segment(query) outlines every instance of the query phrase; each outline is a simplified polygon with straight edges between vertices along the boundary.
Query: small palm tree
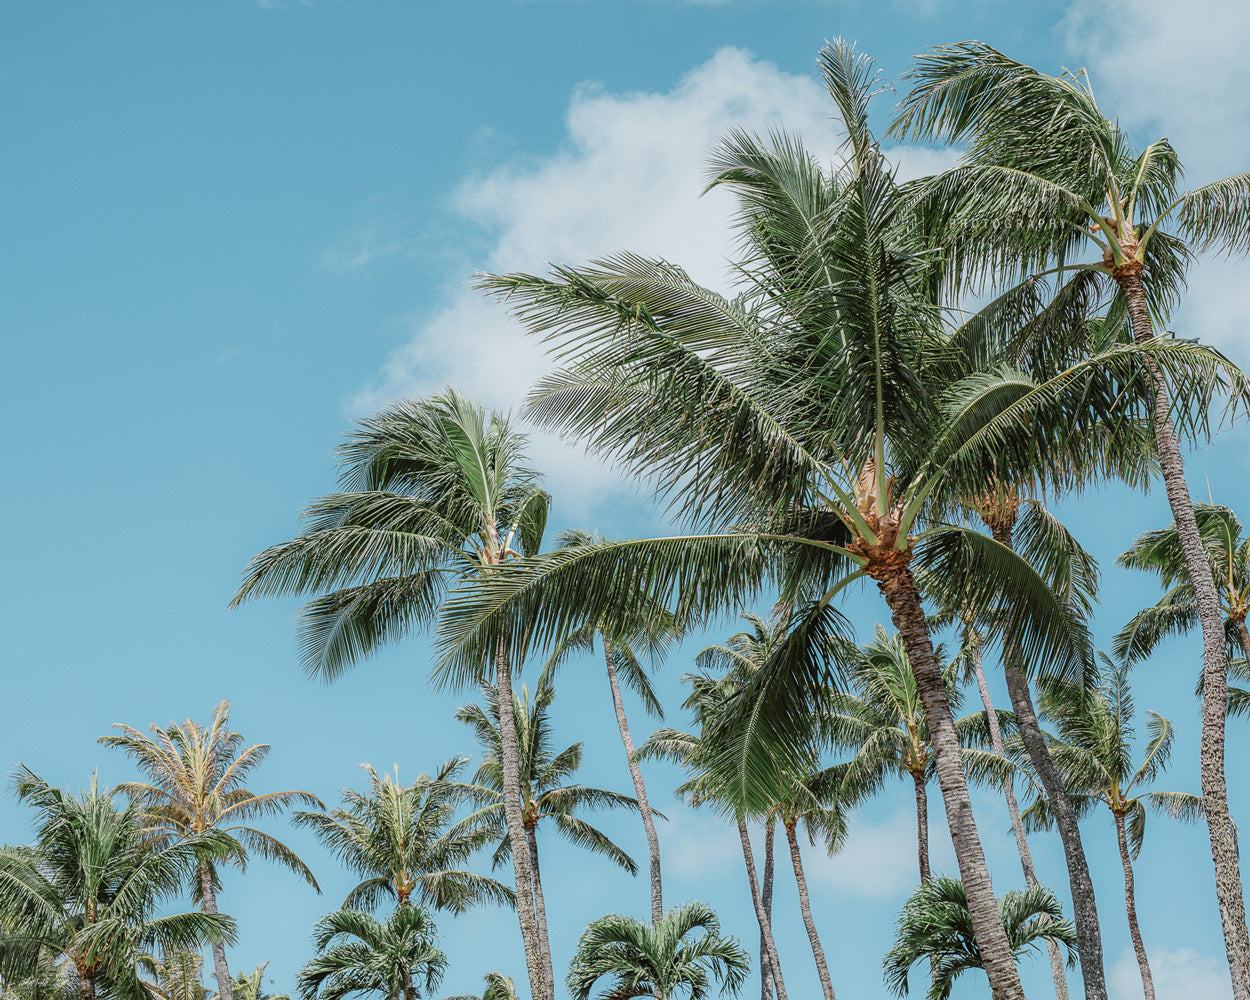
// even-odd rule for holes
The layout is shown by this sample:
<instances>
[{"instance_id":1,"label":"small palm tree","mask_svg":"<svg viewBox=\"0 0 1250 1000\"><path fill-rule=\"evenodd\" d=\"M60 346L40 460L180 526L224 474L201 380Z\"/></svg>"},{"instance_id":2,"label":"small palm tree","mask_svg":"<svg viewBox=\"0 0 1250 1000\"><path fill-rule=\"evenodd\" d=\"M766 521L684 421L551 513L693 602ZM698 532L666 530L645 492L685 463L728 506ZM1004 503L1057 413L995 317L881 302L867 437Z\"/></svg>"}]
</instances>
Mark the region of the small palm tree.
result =
<instances>
[{"instance_id":1,"label":"small palm tree","mask_svg":"<svg viewBox=\"0 0 1250 1000\"><path fill-rule=\"evenodd\" d=\"M904 906L898 922L895 945L885 958L885 977L887 985L896 996L908 994L908 974L913 964L923 959L930 960L932 976L927 1000L947 1000L959 975L971 969L985 967L974 937L965 890L959 880L937 875L923 882ZM1063 920L1059 901L1049 889L1039 886L1005 893L999 901L1000 916L1014 960L1043 941L1055 941L1068 947L1069 964L1075 964L1074 933L1070 922Z\"/></svg>"},{"instance_id":2,"label":"small palm tree","mask_svg":"<svg viewBox=\"0 0 1250 1000\"><path fill-rule=\"evenodd\" d=\"M240 972L236 974L233 985L236 1000L292 1000L288 994L274 994L266 992L263 986L264 975L269 962L265 962L257 965L252 973L244 973Z\"/></svg>"},{"instance_id":3,"label":"small palm tree","mask_svg":"<svg viewBox=\"0 0 1250 1000\"><path fill-rule=\"evenodd\" d=\"M206 1000L208 992L201 980L203 964L201 955L193 951L181 949L174 951L166 951L160 960L151 955L140 956L137 966L151 976L151 980L144 980L143 984L156 1000Z\"/></svg>"},{"instance_id":4,"label":"small palm tree","mask_svg":"<svg viewBox=\"0 0 1250 1000\"><path fill-rule=\"evenodd\" d=\"M691 1000L708 998L713 975L722 989L736 995L749 973L749 957L735 939L721 936L719 920L710 908L696 901L669 911L658 923L651 926L626 915L608 915L591 923L580 938L566 982L574 1000L588 1000L595 983L603 977L612 977L612 985L604 995L615 998L648 997L658 1000L670 1000L684 993ZM691 939L693 933L701 930L705 933Z\"/></svg>"},{"instance_id":5,"label":"small palm tree","mask_svg":"<svg viewBox=\"0 0 1250 1000\"><path fill-rule=\"evenodd\" d=\"M414 983L414 977L422 977L427 994L440 982L446 967L446 956L434 945L436 930L426 911L416 906L399 906L384 924L370 914L357 910L340 910L323 917L314 928L313 942L318 954L303 967L297 978L297 991L301 1000L339 1000L353 993L376 993L388 1000L415 1000L423 995Z\"/></svg>"},{"instance_id":6,"label":"small palm tree","mask_svg":"<svg viewBox=\"0 0 1250 1000\"><path fill-rule=\"evenodd\" d=\"M120 733L100 738L101 744L123 750L145 771L151 782L126 782L117 787L141 804L146 831L157 843L168 844L214 832L222 849L216 854L200 852L193 889L205 913L217 914L218 864L226 863L245 869L250 852L288 868L320 891L310 870L298 856L282 842L250 825L255 818L279 813L296 801L322 808L319 798L308 792L295 790L257 794L243 787L244 780L266 759L270 749L268 743L243 747L243 736L229 728L230 702L218 703L207 728L189 720L164 727L152 724L150 737L124 724L113 724ZM222 942L213 943L214 972L221 1000L232 1000L232 983Z\"/></svg>"},{"instance_id":7,"label":"small palm tree","mask_svg":"<svg viewBox=\"0 0 1250 1000\"><path fill-rule=\"evenodd\" d=\"M1166 770L1174 735L1172 723L1157 712L1149 711L1148 739L1140 765L1134 766L1133 752L1135 706L1128 683L1128 667L1124 664L1114 665L1104 659L1106 668L1093 690L1053 684L1045 689L1040 705L1058 728L1051 752L1069 787L1069 796L1078 815L1088 815L1100 802L1111 810L1125 879L1125 905L1129 928L1147 1000L1154 1000L1154 985L1137 918L1132 861L1140 853L1145 832L1147 809L1191 822L1203 817L1203 800L1194 794L1145 789ZM1039 798L1021 817L1028 829L1048 828L1054 823L1047 800Z\"/></svg>"},{"instance_id":8,"label":"small palm tree","mask_svg":"<svg viewBox=\"0 0 1250 1000\"><path fill-rule=\"evenodd\" d=\"M455 780L467 762L467 758L451 758L432 776L421 773L411 785L401 785L397 773L379 775L369 763L360 765L370 779L368 791L342 790L343 806L330 811L298 811L293 818L294 824L311 829L325 848L363 879L345 898L342 909L374 909L385 897L404 907L414 894L422 905L457 913L484 901L514 904L513 891L494 879L465 870L462 865L492 838L492 831L479 824L453 822L456 810L471 789Z\"/></svg>"},{"instance_id":9,"label":"small palm tree","mask_svg":"<svg viewBox=\"0 0 1250 1000\"><path fill-rule=\"evenodd\" d=\"M577 743L553 753L548 711L555 692L549 681L540 680L532 701L525 685L513 703L510 715L517 735L519 800L531 880L531 896L539 927L546 931L546 916L539 863L537 827L544 820L570 842L608 858L633 875L638 869L633 859L605 834L575 814L578 810L604 808L637 809L636 800L618 793L566 782L580 768L583 744ZM496 865L515 850L515 843L503 820L507 795L501 763L500 711L494 688L481 687L485 706L471 704L460 707L455 717L471 726L484 758L473 779L480 808L465 820L492 828L499 841L494 860Z\"/></svg>"},{"instance_id":10,"label":"small palm tree","mask_svg":"<svg viewBox=\"0 0 1250 1000\"><path fill-rule=\"evenodd\" d=\"M486 986L480 997L476 995L461 995L445 998L445 1000L519 1000L513 979L494 970L486 974L484 978Z\"/></svg>"},{"instance_id":11,"label":"small palm tree","mask_svg":"<svg viewBox=\"0 0 1250 1000\"><path fill-rule=\"evenodd\" d=\"M20 980L36 972L47 957L63 958L74 967L81 1000L93 1000L100 988L123 1000L148 1000L149 994L137 975L138 960L155 947L173 951L234 939L235 922L227 916L194 912L155 916L158 905L179 892L203 854L223 851L222 836L211 832L166 845L154 844L142 826L139 806L132 801L119 808L113 801L118 789L98 789L94 777L89 791L75 797L52 787L23 766L15 774L18 799L34 807L40 819L35 845L0 849L0 926L21 927L22 933L0 937L0 976L6 981Z\"/></svg>"}]
</instances>

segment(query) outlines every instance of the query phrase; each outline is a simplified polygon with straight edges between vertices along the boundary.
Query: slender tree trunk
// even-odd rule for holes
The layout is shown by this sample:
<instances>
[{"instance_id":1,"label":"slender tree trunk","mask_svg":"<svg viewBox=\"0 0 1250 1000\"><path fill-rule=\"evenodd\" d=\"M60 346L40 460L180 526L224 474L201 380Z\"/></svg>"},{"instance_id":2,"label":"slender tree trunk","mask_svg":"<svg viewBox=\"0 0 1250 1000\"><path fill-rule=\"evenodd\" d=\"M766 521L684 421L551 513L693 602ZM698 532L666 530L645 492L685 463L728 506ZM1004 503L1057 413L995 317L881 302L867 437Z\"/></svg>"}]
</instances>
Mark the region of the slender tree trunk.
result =
<instances>
[{"instance_id":1,"label":"slender tree trunk","mask_svg":"<svg viewBox=\"0 0 1250 1000\"><path fill-rule=\"evenodd\" d=\"M501 640L496 651L495 661L500 722L500 750L505 820L511 843L518 918L522 935L531 990L534 1000L554 1000L554 982L546 977L544 956L535 917L529 852L520 848L527 841L520 796L518 744L513 710L514 700L509 652L506 642Z\"/></svg>"},{"instance_id":2,"label":"slender tree trunk","mask_svg":"<svg viewBox=\"0 0 1250 1000\"><path fill-rule=\"evenodd\" d=\"M612 648L606 637L601 634L606 664L619 730L625 750L648 845L650 864L651 916L653 926L658 924L663 917L661 870L658 839L650 806L639 765L634 758L635 749L622 701Z\"/></svg>"},{"instance_id":3,"label":"slender tree trunk","mask_svg":"<svg viewBox=\"0 0 1250 1000\"><path fill-rule=\"evenodd\" d=\"M549 943L547 922L535 830L532 824L527 823L525 827L526 838L530 860L535 915L545 974L550 982L554 983L551 952Z\"/></svg>"},{"instance_id":4,"label":"slender tree trunk","mask_svg":"<svg viewBox=\"0 0 1250 1000\"><path fill-rule=\"evenodd\" d=\"M1182 459L1169 415L1169 395L1152 358L1146 360L1155 395L1154 430L1160 467L1196 599L1203 634L1204 692L1200 748L1201 786L1215 871L1215 887L1229 963L1235 1000L1250 1000L1250 934L1247 930L1244 898L1236 847L1235 831L1228 808L1225 768L1225 725L1227 694L1227 667L1224 626L1209 560L1199 532L1185 478ZM1146 344L1155 338L1145 290L1138 269L1118 268L1114 275L1126 299L1135 343Z\"/></svg>"},{"instance_id":5,"label":"slender tree trunk","mask_svg":"<svg viewBox=\"0 0 1250 1000\"><path fill-rule=\"evenodd\" d=\"M1017 642L1009 635L1004 643L1003 669L1007 689L1022 742L1041 783L1057 827L1064 852L1072 901L1077 950L1086 1000L1108 1000L1101 935L1094 890L1076 816L1063 779L1048 750L1033 703L1027 678L1022 670ZM1012 524L990 524L994 538L1008 548L1013 548Z\"/></svg>"},{"instance_id":6,"label":"slender tree trunk","mask_svg":"<svg viewBox=\"0 0 1250 1000\"><path fill-rule=\"evenodd\" d=\"M770 817L765 826L765 858L762 875L761 896L762 904L771 927L772 906L774 879L774 820ZM773 963L769 957L767 943L761 926L760 950L761 954L760 964L762 972L761 979L762 1000L767 1000L776 993L773 981Z\"/></svg>"},{"instance_id":7,"label":"slender tree trunk","mask_svg":"<svg viewBox=\"0 0 1250 1000\"><path fill-rule=\"evenodd\" d=\"M1018 802L1014 793L1013 780L1009 775L1002 786L1020 858L1026 885L1033 888L1039 885L1021 818ZM979 644L973 648L973 660L974 672L980 696L985 710L994 753L1005 761L1006 755L1000 727L983 669ZM1047 948L1057 1000L1069 1000L1063 958L1058 943L1047 937Z\"/></svg>"},{"instance_id":8,"label":"slender tree trunk","mask_svg":"<svg viewBox=\"0 0 1250 1000\"><path fill-rule=\"evenodd\" d=\"M928 820L926 778L923 772L918 773L913 771L912 775L914 784L917 819L917 847L920 883L926 882L931 877L928 840Z\"/></svg>"},{"instance_id":9,"label":"slender tree trunk","mask_svg":"<svg viewBox=\"0 0 1250 1000\"><path fill-rule=\"evenodd\" d=\"M900 632L928 721L939 785L942 792L954 850L967 895L974 935L995 1000L1020 1000L1024 994L998 908L973 815L957 737L942 676L936 660L921 601L909 568L904 564L878 575L878 586L890 608L893 623Z\"/></svg>"},{"instance_id":10,"label":"slender tree trunk","mask_svg":"<svg viewBox=\"0 0 1250 1000\"><path fill-rule=\"evenodd\" d=\"M805 926L812 949L823 993L825 1000L835 1000L834 993L823 948L819 938L811 911L807 884L801 860L801 856L794 823L784 823L785 829L798 890L800 906Z\"/></svg>"},{"instance_id":11,"label":"slender tree trunk","mask_svg":"<svg viewBox=\"0 0 1250 1000\"><path fill-rule=\"evenodd\" d=\"M778 1000L787 1000L775 943L772 933L769 916L764 907L745 821L740 819L737 824L755 912L764 938Z\"/></svg>"},{"instance_id":12,"label":"slender tree trunk","mask_svg":"<svg viewBox=\"0 0 1250 1000\"><path fill-rule=\"evenodd\" d=\"M233 1000L233 987L226 960L224 944L216 940L211 946L215 978L218 985L219 1000ZM203 911L207 914L217 915L218 911L216 903L211 869L207 859L201 858L198 863L198 874L202 898L201 903Z\"/></svg>"},{"instance_id":13,"label":"slender tree trunk","mask_svg":"<svg viewBox=\"0 0 1250 1000\"><path fill-rule=\"evenodd\" d=\"M1125 878L1125 904L1130 934L1138 962L1145 996L1145 1000L1155 1000L1155 993L1153 981L1140 931L1136 912L1134 878L1127 842L1123 814L1114 811L1114 817L1120 854Z\"/></svg>"},{"instance_id":14,"label":"slender tree trunk","mask_svg":"<svg viewBox=\"0 0 1250 1000\"><path fill-rule=\"evenodd\" d=\"M94 972L86 970L81 966L77 966L77 971L79 979L79 994L80 1000L95 1000L96 993L95 986L95 977Z\"/></svg>"}]
</instances>

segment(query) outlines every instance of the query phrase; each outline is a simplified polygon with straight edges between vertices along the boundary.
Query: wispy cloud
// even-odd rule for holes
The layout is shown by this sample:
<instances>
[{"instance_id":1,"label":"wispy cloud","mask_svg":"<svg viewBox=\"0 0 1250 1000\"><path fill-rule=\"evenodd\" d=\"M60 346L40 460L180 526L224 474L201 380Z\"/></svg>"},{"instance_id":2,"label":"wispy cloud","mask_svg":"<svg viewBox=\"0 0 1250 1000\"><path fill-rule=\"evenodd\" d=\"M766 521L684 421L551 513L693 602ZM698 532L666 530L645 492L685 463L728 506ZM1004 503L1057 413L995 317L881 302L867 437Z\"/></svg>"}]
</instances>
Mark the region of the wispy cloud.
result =
<instances>
[{"instance_id":1,"label":"wispy cloud","mask_svg":"<svg viewBox=\"0 0 1250 1000\"><path fill-rule=\"evenodd\" d=\"M1188 948L1170 949L1153 946L1148 943L1147 953L1158 1000L1231 1000L1232 990L1227 964L1224 960L1200 953ZM1119 957L1109 971L1109 989L1112 1000L1141 1000L1142 986L1138 964L1132 949L1126 949Z\"/></svg>"}]
</instances>

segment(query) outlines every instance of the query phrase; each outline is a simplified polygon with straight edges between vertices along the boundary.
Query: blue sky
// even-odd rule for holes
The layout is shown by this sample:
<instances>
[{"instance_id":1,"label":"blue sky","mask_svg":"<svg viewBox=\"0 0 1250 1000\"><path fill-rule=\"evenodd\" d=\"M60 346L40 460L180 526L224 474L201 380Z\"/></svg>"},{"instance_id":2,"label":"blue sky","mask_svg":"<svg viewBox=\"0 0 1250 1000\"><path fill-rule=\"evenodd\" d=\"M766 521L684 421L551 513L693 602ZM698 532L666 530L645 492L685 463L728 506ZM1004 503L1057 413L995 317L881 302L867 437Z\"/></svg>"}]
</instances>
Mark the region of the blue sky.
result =
<instances>
[{"instance_id":1,"label":"blue sky","mask_svg":"<svg viewBox=\"0 0 1250 1000\"><path fill-rule=\"evenodd\" d=\"M274 745L257 788L308 788L331 802L364 760L409 777L473 746L452 712L472 695L430 689L428 644L410 639L328 688L305 681L298 667L290 601L225 610L248 557L295 532L301 505L334 485L333 446L352 419L395 397L452 383L498 407L515 407L545 360L502 313L467 288L473 270L537 269L626 248L666 256L713 285L725 281L726 202L699 196L705 152L727 127L787 125L824 153L837 146L813 64L825 38L854 37L892 80L924 46L976 36L1045 69L1087 65L1100 100L1143 140L1169 134L1197 182L1244 169L1250 147L1249 19L1232 0L1044 3L601 2L554 0L417 3L316 1L0 3L0 180L0 326L6 358L0 370L8 455L0 512L4 518L2 766L22 761L54 783L80 787L97 767L105 784L130 777L126 764L94 743L110 726L205 717L225 697L248 740ZM858 814L846 853L812 864L814 904L840 996L884 996L877 966L915 867L909 792L902 785ZM1154 822L1139 866L1139 910L1164 1000L1204 985L1221 996L1221 944L1203 830ZM260 863L226 880L221 902L241 923L235 967L269 960L276 987L289 988L316 918L338 904L351 882L306 836L273 823L317 870L324 897ZM662 829L668 899L704 898L750 948L756 937L731 830L671 802L676 772L656 766L646 773L671 822ZM1104 565L1104 601L1094 625L1101 642L1155 595L1152 583L1116 571L1113 561L1139 531L1167 523L1166 499L1106 489L1061 511ZM555 526L593 526L614 537L657 531L664 522L640 492L567 445L540 437L532 451L555 496ZM552 843L543 856L558 973L586 921L610 910L646 914L646 885ZM586 781L628 788L601 669L590 661L564 673L554 713L562 741L587 741ZM1196 791L1197 642L1173 642L1137 674L1138 704L1172 716L1180 732L1169 785ZM1214 261L1194 270L1188 303L1174 325L1250 364L1245 262ZM487 910L439 922L452 963L443 993L472 992L489 968L525 975L513 916ZM1111 826L1101 816L1087 826L1111 978L1118 998L1137 995ZM1248 437L1237 427L1189 456L1192 490L1244 508ZM816 989L788 872L781 868L777 903L781 952L793 996ZM1019 882L1004 809L981 795L977 814L999 888ZM1244 723L1230 725L1230 791L1234 815L1246 815ZM696 642L675 653L660 675L674 723ZM27 838L28 816L9 798L0 799L0 841ZM1035 841L1042 879L1062 891L1066 881L1056 846ZM898 150L904 172L920 173L951 161L943 150ZM865 636L886 609L865 593L849 609ZM640 859L646 848L636 824L615 816L604 821ZM936 867L953 870L935 802ZM1025 966L1032 996L1047 993L1044 961ZM956 995L981 996L984 981L971 975ZM651 725L631 703L639 734Z\"/></svg>"}]
</instances>

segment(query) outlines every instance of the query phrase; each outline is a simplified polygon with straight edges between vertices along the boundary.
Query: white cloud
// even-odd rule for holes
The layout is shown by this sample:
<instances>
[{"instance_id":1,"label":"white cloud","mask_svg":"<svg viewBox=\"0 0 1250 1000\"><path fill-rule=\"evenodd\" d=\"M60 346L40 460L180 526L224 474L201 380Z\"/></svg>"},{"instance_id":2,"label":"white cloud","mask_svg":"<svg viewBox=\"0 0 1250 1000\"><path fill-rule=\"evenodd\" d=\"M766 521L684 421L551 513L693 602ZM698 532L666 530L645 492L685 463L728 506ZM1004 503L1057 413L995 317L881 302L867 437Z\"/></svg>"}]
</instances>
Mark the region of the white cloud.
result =
<instances>
[{"instance_id":1,"label":"white cloud","mask_svg":"<svg viewBox=\"0 0 1250 1000\"><path fill-rule=\"evenodd\" d=\"M1151 946L1148 942L1147 953L1158 1000L1224 1000L1232 997L1231 983L1227 965L1224 961L1186 948L1171 950ZM1139 1000L1142 994L1142 984L1136 957L1131 949L1126 949L1109 970L1109 989L1112 1000Z\"/></svg>"},{"instance_id":2,"label":"white cloud","mask_svg":"<svg viewBox=\"0 0 1250 1000\"><path fill-rule=\"evenodd\" d=\"M830 857L814 851L804 865L811 885L827 884L840 893L875 899L896 899L907 896L919 882L915 813L903 809L882 822L869 822L860 813L852 816L846 846L841 852ZM936 827L931 816L929 835L930 867L934 873L957 873L956 865L949 837L941 820Z\"/></svg>"},{"instance_id":3,"label":"white cloud","mask_svg":"<svg viewBox=\"0 0 1250 1000\"><path fill-rule=\"evenodd\" d=\"M701 812L679 804L664 808L669 822L661 827L661 846L666 870L685 883L697 884L702 876L721 873L731 866L736 870L743 864L741 844L736 830L731 822L708 812Z\"/></svg>"}]
</instances>

